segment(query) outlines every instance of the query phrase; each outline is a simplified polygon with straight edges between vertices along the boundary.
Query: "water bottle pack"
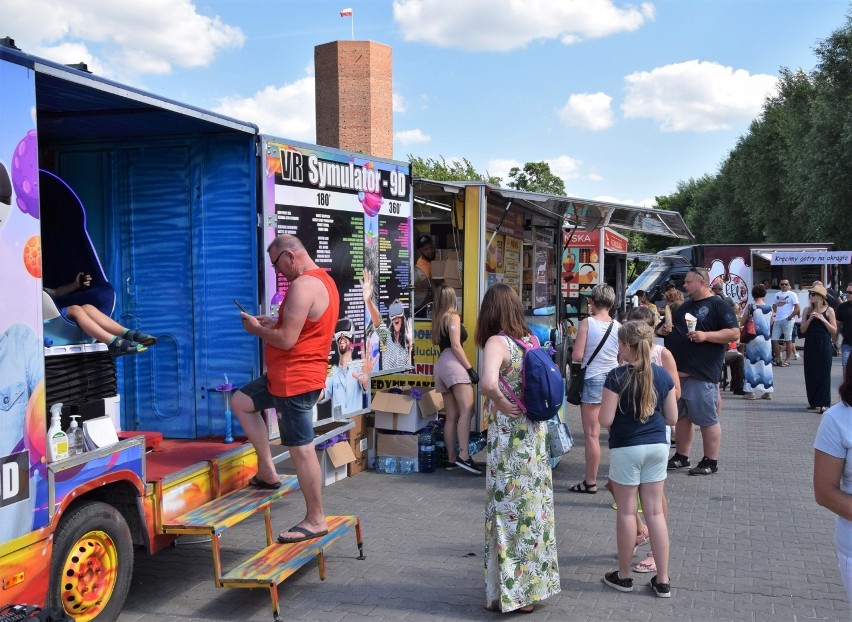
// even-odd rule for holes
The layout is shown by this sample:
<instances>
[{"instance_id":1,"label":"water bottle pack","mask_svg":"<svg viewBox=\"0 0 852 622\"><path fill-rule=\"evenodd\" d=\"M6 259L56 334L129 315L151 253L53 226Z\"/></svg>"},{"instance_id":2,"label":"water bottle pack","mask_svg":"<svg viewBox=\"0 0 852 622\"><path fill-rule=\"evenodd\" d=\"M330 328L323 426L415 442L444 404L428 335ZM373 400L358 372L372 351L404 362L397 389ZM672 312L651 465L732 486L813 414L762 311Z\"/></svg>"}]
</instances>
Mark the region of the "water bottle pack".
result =
<instances>
[{"instance_id":1,"label":"water bottle pack","mask_svg":"<svg viewBox=\"0 0 852 622\"><path fill-rule=\"evenodd\" d=\"M375 464L375 469L377 473L394 474L410 474L415 472L415 460L409 457L391 456L377 456Z\"/></svg>"}]
</instances>

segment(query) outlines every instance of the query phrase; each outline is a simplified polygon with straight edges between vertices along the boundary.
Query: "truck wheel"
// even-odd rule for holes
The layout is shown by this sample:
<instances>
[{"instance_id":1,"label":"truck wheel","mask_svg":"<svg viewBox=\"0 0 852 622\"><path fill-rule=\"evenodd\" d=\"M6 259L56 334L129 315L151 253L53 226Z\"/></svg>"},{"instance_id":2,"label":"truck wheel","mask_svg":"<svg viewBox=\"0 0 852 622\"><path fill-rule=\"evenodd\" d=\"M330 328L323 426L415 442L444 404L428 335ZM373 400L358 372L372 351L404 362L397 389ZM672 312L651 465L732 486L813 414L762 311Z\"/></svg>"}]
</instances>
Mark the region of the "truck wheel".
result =
<instances>
[{"instance_id":1,"label":"truck wheel","mask_svg":"<svg viewBox=\"0 0 852 622\"><path fill-rule=\"evenodd\" d=\"M112 506L101 502L88 502L72 510L62 518L54 536L48 596L48 605L62 607L75 622L110 621L117 619L126 598L133 570L134 554L131 534L123 515Z\"/></svg>"}]
</instances>

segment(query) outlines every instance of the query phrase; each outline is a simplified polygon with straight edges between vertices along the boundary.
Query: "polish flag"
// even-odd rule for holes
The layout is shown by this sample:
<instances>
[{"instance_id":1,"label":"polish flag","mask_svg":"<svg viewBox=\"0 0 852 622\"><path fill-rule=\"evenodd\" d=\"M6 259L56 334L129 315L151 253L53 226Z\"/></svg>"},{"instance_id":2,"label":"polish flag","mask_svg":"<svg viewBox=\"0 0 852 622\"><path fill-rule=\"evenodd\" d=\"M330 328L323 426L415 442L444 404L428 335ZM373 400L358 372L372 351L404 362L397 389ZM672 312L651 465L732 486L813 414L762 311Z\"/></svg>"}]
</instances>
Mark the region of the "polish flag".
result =
<instances>
[{"instance_id":1,"label":"polish flag","mask_svg":"<svg viewBox=\"0 0 852 622\"><path fill-rule=\"evenodd\" d=\"M352 12L353 12L352 8L347 8L340 11L340 16L343 17L352 16Z\"/></svg>"}]
</instances>

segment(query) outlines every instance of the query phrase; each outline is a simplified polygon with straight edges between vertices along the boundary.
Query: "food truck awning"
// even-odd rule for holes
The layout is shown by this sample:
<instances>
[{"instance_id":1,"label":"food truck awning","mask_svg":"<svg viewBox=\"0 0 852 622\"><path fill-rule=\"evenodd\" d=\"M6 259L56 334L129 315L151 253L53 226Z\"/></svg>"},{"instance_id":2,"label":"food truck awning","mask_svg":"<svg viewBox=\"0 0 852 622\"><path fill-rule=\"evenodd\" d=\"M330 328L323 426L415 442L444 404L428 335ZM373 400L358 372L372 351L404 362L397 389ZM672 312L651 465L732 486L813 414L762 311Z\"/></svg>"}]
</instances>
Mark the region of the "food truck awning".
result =
<instances>
[{"instance_id":1,"label":"food truck awning","mask_svg":"<svg viewBox=\"0 0 852 622\"><path fill-rule=\"evenodd\" d=\"M433 194L458 194L467 186L478 185L485 186L489 200L496 199L503 204L511 203L551 220L561 220L566 228L579 228L589 231L606 226L626 230L677 238L694 239L680 213L674 211L545 194L492 186L484 182L464 181L437 181L420 178L414 178L415 196L426 196Z\"/></svg>"}]
</instances>

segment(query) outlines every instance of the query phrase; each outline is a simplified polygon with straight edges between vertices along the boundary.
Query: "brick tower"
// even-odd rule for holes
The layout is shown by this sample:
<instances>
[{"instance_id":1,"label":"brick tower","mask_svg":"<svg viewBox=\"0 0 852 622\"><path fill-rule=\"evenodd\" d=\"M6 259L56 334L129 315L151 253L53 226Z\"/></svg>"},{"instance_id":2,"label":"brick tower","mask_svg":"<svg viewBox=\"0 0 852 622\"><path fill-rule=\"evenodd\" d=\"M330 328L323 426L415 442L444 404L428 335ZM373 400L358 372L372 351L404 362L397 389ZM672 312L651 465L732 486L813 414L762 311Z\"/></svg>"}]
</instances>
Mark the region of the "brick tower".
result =
<instances>
[{"instance_id":1,"label":"brick tower","mask_svg":"<svg viewBox=\"0 0 852 622\"><path fill-rule=\"evenodd\" d=\"M392 52L389 46L369 41L336 41L315 46L316 144L352 151L359 151L380 157L393 158L392 61Z\"/></svg>"}]
</instances>

